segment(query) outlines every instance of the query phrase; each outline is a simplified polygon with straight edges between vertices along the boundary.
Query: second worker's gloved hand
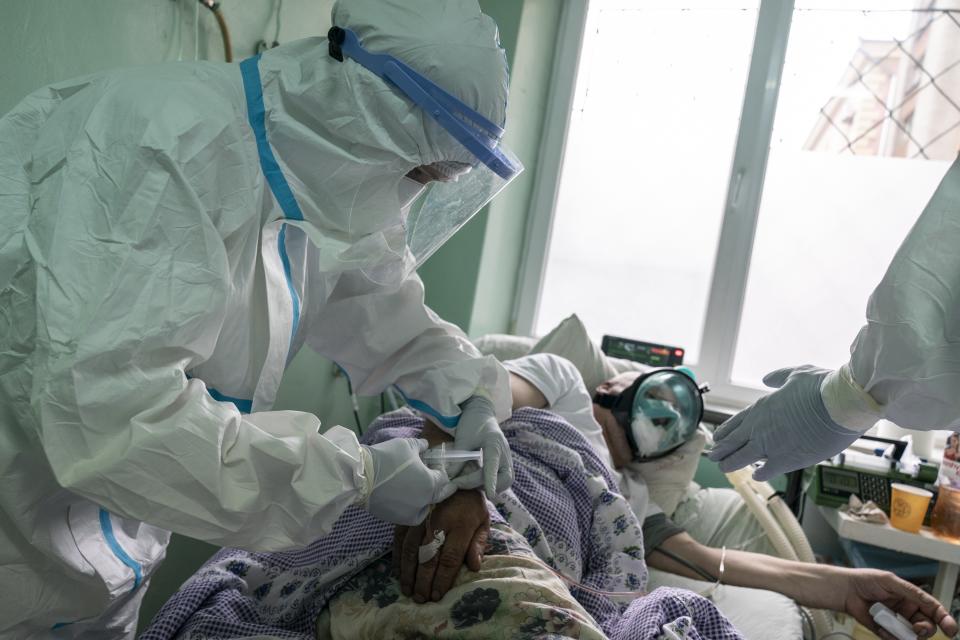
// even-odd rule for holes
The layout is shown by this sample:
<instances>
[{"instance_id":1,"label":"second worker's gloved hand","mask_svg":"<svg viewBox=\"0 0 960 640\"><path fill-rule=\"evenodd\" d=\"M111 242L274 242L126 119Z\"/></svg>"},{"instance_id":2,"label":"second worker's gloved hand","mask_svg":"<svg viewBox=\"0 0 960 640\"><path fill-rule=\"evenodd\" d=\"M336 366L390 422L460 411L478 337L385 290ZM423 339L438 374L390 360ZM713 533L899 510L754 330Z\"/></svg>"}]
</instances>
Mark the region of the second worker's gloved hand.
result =
<instances>
[{"instance_id":1,"label":"second worker's gloved hand","mask_svg":"<svg viewBox=\"0 0 960 640\"><path fill-rule=\"evenodd\" d=\"M481 449L483 453L483 468L460 476L463 465L449 467L453 483L461 489L483 488L488 499L493 500L496 495L506 490L511 486L513 478L512 461L507 441L495 417L495 408L491 400L482 396L473 396L461 405L461 415L454 436L454 448L461 450L474 450Z\"/></svg>"},{"instance_id":2,"label":"second worker's gloved hand","mask_svg":"<svg viewBox=\"0 0 960 640\"><path fill-rule=\"evenodd\" d=\"M765 465L754 473L755 480L767 480L779 474L813 465L845 449L862 434L839 425L832 420L824 404L821 393L821 384L830 371L807 365L780 369L766 375L763 380L765 385L779 389L727 420L714 434L715 444L709 456L726 473L760 460L766 460Z\"/></svg>"},{"instance_id":3,"label":"second worker's gloved hand","mask_svg":"<svg viewBox=\"0 0 960 640\"><path fill-rule=\"evenodd\" d=\"M420 453L427 449L428 443L423 439L399 438L369 446L361 445L364 451L371 459L373 488L367 499L366 508L373 516L398 525L413 526L420 524L425 518L431 505L441 502L456 492L457 487L450 482L445 472L429 469L421 460Z\"/></svg>"}]
</instances>

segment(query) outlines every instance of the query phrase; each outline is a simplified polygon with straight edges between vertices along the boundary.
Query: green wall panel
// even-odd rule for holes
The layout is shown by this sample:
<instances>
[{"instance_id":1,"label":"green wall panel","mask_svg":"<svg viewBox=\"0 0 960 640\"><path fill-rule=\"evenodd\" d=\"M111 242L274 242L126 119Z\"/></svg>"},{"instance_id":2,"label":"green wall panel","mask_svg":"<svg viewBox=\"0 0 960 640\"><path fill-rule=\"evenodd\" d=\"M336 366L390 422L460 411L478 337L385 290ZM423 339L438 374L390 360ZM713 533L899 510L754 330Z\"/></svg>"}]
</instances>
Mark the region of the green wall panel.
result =
<instances>
[{"instance_id":1,"label":"green wall panel","mask_svg":"<svg viewBox=\"0 0 960 640\"><path fill-rule=\"evenodd\" d=\"M483 253L489 206L481 211L422 266L419 273L424 282L427 304L442 317L468 331L476 295L481 259ZM524 2L516 0L480 0L482 11L494 18L499 28L501 45L505 48L512 75ZM514 84L511 80L511 104L513 99ZM508 131L512 125L508 118Z\"/></svg>"}]
</instances>

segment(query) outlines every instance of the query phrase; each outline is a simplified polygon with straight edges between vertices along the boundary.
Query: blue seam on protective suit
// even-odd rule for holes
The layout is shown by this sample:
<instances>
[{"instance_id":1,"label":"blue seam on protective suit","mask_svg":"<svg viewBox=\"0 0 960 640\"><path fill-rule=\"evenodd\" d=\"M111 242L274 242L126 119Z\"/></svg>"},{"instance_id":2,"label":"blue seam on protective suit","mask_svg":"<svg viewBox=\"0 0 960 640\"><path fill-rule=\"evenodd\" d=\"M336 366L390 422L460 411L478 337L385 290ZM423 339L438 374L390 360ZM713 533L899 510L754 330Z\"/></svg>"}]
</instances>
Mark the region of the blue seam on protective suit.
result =
<instances>
[{"instance_id":1,"label":"blue seam on protective suit","mask_svg":"<svg viewBox=\"0 0 960 640\"><path fill-rule=\"evenodd\" d=\"M288 219L304 220L302 213L290 187L281 170L268 141L265 125L265 107L263 102L262 83L258 66L260 54L242 61L240 66L248 112L248 119L256 139L261 168L275 198ZM294 322L291 342L296 334L299 321L300 302L293 285L289 259L284 243L286 226L280 232L280 254L294 307ZM433 417L447 428L454 428L459 420L459 416L443 416L423 402L410 399L397 387L408 405Z\"/></svg>"},{"instance_id":2,"label":"blue seam on protective suit","mask_svg":"<svg viewBox=\"0 0 960 640\"><path fill-rule=\"evenodd\" d=\"M277 201L287 218L297 220L305 220L290 187L283 174L268 142L265 124L265 109L258 63L261 56L257 55L240 63L248 112L249 122L255 134L262 171Z\"/></svg>"},{"instance_id":3,"label":"blue seam on protective suit","mask_svg":"<svg viewBox=\"0 0 960 640\"><path fill-rule=\"evenodd\" d=\"M459 416L444 416L434 409L425 403L419 400L409 398L398 385L393 385L401 395L406 403L413 408L429 415L433 417L445 427L449 429L455 429L459 422ZM349 373L338 363L334 362L335 366L341 371L346 378L350 381Z\"/></svg>"},{"instance_id":4,"label":"blue seam on protective suit","mask_svg":"<svg viewBox=\"0 0 960 640\"><path fill-rule=\"evenodd\" d=\"M60 622L62 623L57 623L52 626L50 630L56 630L73 624L73 622Z\"/></svg>"},{"instance_id":5,"label":"blue seam on protective suit","mask_svg":"<svg viewBox=\"0 0 960 640\"><path fill-rule=\"evenodd\" d=\"M288 288L293 304L293 324L290 339L292 343L297 333L300 317L300 301L293 284L290 260L285 245L285 241L287 226L285 223L281 229L278 240L280 255L284 269Z\"/></svg>"},{"instance_id":6,"label":"blue seam on protective suit","mask_svg":"<svg viewBox=\"0 0 960 640\"><path fill-rule=\"evenodd\" d=\"M393 385L401 395L407 404L417 410L427 414L434 418L444 427L450 429L454 429L458 425L460 416L444 416L425 403L418 400L409 398L398 385Z\"/></svg>"},{"instance_id":7,"label":"blue seam on protective suit","mask_svg":"<svg viewBox=\"0 0 960 640\"><path fill-rule=\"evenodd\" d=\"M248 114L249 123L254 133L262 172L275 198L286 218L300 221L304 220L302 212L269 144L265 124L265 108L263 100L262 86L258 64L260 55L242 61L240 65ZM293 324L291 338L291 345L297 332L300 317L300 301L293 284L289 257L285 245L286 224L280 231L279 251L293 305Z\"/></svg>"},{"instance_id":8,"label":"blue seam on protective suit","mask_svg":"<svg viewBox=\"0 0 960 640\"><path fill-rule=\"evenodd\" d=\"M242 399L231 397L221 393L215 389L206 385L207 392L214 400L222 402L228 402L234 404L240 413L247 414L251 412L252 406L252 400ZM187 379L193 379L195 377L188 373L184 373Z\"/></svg>"},{"instance_id":9,"label":"blue seam on protective suit","mask_svg":"<svg viewBox=\"0 0 960 640\"><path fill-rule=\"evenodd\" d=\"M207 387L208 394L215 400L223 402L228 402L234 404L240 413L249 414L252 408L252 400L240 399L227 396L210 387Z\"/></svg>"},{"instance_id":10,"label":"blue seam on protective suit","mask_svg":"<svg viewBox=\"0 0 960 640\"><path fill-rule=\"evenodd\" d=\"M135 578L131 592L137 589L141 583L142 579L142 570L141 565L130 557L120 545L114 534L112 524L109 517L109 514L102 506L99 511L99 518L102 531L109 546L117 558L124 564L133 570Z\"/></svg>"}]
</instances>

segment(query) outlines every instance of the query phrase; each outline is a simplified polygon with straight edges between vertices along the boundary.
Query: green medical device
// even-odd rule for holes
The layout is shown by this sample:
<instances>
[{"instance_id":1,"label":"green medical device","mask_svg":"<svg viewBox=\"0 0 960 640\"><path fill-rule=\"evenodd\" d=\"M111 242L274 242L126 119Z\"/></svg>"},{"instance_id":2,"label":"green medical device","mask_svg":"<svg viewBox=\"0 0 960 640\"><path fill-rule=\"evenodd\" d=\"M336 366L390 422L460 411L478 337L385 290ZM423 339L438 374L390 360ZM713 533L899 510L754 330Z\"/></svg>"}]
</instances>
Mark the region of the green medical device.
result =
<instances>
[{"instance_id":1,"label":"green medical device","mask_svg":"<svg viewBox=\"0 0 960 640\"><path fill-rule=\"evenodd\" d=\"M605 355L630 360L656 367L675 367L683 364L685 349L678 347L664 345L609 335L604 335L602 339L601 350Z\"/></svg>"},{"instance_id":2,"label":"green medical device","mask_svg":"<svg viewBox=\"0 0 960 640\"><path fill-rule=\"evenodd\" d=\"M841 453L830 460L816 464L810 495L816 504L837 508L848 503L850 495L855 494L864 502L871 500L889 514L892 483L901 483L932 491L936 500L936 481L939 467L935 464L921 462L915 474L902 472L899 461L906 446L906 442L867 437L867 439L895 445L892 459L847 455Z\"/></svg>"}]
</instances>

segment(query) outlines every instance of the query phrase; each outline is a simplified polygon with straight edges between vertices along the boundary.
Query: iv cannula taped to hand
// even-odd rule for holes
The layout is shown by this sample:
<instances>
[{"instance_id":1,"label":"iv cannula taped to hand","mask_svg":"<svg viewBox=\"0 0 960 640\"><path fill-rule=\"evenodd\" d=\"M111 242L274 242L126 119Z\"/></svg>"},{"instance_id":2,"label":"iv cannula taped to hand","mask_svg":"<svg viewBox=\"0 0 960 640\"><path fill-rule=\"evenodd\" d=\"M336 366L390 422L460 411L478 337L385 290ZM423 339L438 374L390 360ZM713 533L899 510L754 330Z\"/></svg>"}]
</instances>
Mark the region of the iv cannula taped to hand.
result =
<instances>
[{"instance_id":1,"label":"iv cannula taped to hand","mask_svg":"<svg viewBox=\"0 0 960 640\"><path fill-rule=\"evenodd\" d=\"M428 449L421 453L421 459L428 467L436 469L445 469L447 463L462 462L475 462L479 467L483 467L483 450L472 451L468 450L462 450L446 447L446 443L441 443L439 447Z\"/></svg>"}]
</instances>

